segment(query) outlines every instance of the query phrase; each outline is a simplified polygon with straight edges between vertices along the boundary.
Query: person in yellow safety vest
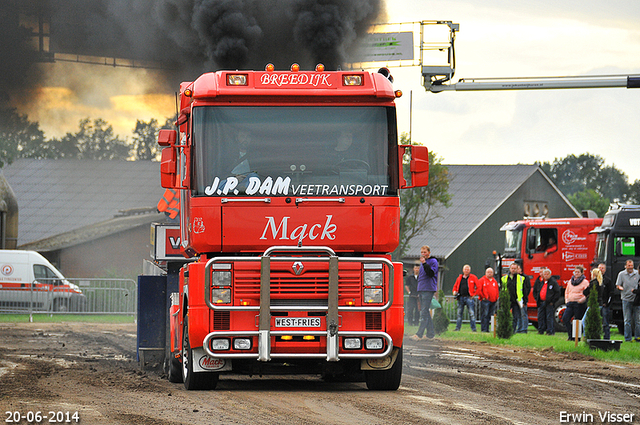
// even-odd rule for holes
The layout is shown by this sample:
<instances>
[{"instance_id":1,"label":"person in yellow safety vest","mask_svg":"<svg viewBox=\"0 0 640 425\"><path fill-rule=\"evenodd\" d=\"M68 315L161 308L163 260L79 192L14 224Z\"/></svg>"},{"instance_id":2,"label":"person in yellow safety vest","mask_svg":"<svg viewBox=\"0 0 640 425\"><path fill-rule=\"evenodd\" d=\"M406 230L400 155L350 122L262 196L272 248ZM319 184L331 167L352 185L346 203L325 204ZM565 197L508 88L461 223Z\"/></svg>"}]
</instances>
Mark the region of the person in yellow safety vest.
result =
<instances>
[{"instance_id":1,"label":"person in yellow safety vest","mask_svg":"<svg viewBox=\"0 0 640 425\"><path fill-rule=\"evenodd\" d=\"M520 267L514 261L509 268L509 274L502 277L501 280L502 285L506 285L509 292L513 319L513 333L523 332L521 328L523 310L526 317L527 300L523 294L529 294L531 287L527 288L526 282L524 276L518 273Z\"/></svg>"},{"instance_id":2,"label":"person in yellow safety vest","mask_svg":"<svg viewBox=\"0 0 640 425\"><path fill-rule=\"evenodd\" d=\"M166 189L161 199L158 203L157 208L159 212L165 212L171 219L175 219L178 215L180 211L180 206L179 195L175 189Z\"/></svg>"}]
</instances>

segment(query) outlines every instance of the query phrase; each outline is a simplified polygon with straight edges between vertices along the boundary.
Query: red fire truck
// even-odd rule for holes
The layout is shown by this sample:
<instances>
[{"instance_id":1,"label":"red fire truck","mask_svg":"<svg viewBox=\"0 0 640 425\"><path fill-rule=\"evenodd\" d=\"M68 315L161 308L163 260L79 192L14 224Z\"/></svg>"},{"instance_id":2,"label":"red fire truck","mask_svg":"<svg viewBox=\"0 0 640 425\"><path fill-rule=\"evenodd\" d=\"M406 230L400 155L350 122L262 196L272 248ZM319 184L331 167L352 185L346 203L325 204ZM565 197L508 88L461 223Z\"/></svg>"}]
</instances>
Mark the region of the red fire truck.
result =
<instances>
[{"instance_id":1,"label":"red fire truck","mask_svg":"<svg viewBox=\"0 0 640 425\"><path fill-rule=\"evenodd\" d=\"M399 245L399 189L428 184L428 155L425 146L398 146L394 99L402 93L394 91L388 69L377 72L327 71L319 64L314 71L302 71L295 63L289 71L277 71L269 64L264 71L217 71L181 84L178 131L161 130L158 142L162 147L161 186L180 190L180 248L185 256L197 258L180 269L179 294L172 294L170 381L183 381L187 389L215 388L220 374L320 374L329 379L364 377L369 389L397 390L401 379L403 331L402 264L392 262L389 253ZM403 163L409 171L403 176Z\"/></svg>"},{"instance_id":2,"label":"red fire truck","mask_svg":"<svg viewBox=\"0 0 640 425\"><path fill-rule=\"evenodd\" d=\"M596 234L591 232L602 223L602 218L530 218L524 220L509 222L502 226L500 230L505 232L505 245L504 252L501 256L501 275L509 274L509 265L515 261L523 265L523 273L530 278L532 288L535 279L539 276L541 268L545 267L549 268L561 287L563 293L575 267L580 264L588 272L596 254ZM530 322L537 323L537 308L536 303L531 291L528 301L528 314ZM561 319L565 306L563 296L556 304L556 329L564 329Z\"/></svg>"}]
</instances>

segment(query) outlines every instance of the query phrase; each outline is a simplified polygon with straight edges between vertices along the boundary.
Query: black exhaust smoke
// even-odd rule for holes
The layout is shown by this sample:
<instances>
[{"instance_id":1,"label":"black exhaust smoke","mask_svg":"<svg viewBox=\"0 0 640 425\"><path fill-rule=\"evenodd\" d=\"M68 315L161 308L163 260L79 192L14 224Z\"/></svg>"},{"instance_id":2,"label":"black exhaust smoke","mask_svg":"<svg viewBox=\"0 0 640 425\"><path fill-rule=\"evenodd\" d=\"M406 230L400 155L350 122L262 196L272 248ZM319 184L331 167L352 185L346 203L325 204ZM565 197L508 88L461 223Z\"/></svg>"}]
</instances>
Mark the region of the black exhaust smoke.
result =
<instances>
[{"instance_id":1,"label":"black exhaust smoke","mask_svg":"<svg viewBox=\"0 0 640 425\"><path fill-rule=\"evenodd\" d=\"M37 26L36 10L43 10L43 16L50 19L49 53L150 61L161 69L153 74L154 86L148 90L158 93L172 93L179 82L193 79L204 72L222 69L263 69L267 63L273 63L277 69L287 69L295 61L304 69L312 69L318 63L323 63L328 70L336 69L349 61L350 50L373 22L384 21L382 0L1 0L0 6L0 110L18 104L23 113L38 107L25 92L42 87L46 77L40 70L37 38L33 36ZM87 67L77 67L77 74L66 80L86 81L82 88L74 84L73 90L91 90L92 75L86 75Z\"/></svg>"}]
</instances>

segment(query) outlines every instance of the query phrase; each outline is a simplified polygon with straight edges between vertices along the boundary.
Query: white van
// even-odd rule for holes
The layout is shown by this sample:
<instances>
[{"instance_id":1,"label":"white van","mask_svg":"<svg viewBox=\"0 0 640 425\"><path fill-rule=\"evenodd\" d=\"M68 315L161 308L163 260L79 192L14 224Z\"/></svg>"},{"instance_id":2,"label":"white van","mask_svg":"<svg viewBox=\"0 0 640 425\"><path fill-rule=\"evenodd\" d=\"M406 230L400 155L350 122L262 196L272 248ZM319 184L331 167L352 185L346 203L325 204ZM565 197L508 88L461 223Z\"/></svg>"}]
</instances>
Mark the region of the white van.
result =
<instances>
[{"instance_id":1,"label":"white van","mask_svg":"<svg viewBox=\"0 0 640 425\"><path fill-rule=\"evenodd\" d=\"M34 251L14 250L0 250L0 310L7 311L31 309L35 311L59 312L74 311L83 311L86 304L86 298L77 285L71 283L45 258L40 254Z\"/></svg>"}]
</instances>

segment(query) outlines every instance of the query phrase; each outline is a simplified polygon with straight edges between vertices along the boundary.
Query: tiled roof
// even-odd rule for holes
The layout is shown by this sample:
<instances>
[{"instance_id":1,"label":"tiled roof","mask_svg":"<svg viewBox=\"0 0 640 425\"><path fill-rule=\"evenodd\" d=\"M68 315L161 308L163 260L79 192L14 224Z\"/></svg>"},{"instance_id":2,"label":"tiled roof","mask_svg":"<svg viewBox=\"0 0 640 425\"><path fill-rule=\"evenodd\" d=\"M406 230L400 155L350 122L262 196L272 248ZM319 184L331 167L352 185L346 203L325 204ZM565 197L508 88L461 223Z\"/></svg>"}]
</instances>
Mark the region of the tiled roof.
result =
<instances>
[{"instance_id":1,"label":"tiled roof","mask_svg":"<svg viewBox=\"0 0 640 425\"><path fill-rule=\"evenodd\" d=\"M159 163L148 161L113 161L20 159L2 169L4 175L17 197L19 212L18 246L54 236L111 219L124 210L155 207L165 191L160 185Z\"/></svg>"},{"instance_id":2,"label":"tiled roof","mask_svg":"<svg viewBox=\"0 0 640 425\"><path fill-rule=\"evenodd\" d=\"M449 192L451 196L451 207L439 209L440 217L431 222L428 230L411 240L407 255L410 259L418 254L422 245L430 245L432 255L442 259L448 257L460 243L464 241L473 231L477 227L517 189L538 170L538 165L446 165L449 171L450 181Z\"/></svg>"}]
</instances>

